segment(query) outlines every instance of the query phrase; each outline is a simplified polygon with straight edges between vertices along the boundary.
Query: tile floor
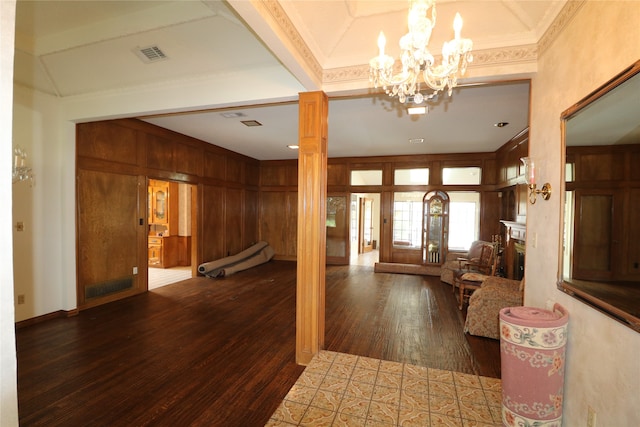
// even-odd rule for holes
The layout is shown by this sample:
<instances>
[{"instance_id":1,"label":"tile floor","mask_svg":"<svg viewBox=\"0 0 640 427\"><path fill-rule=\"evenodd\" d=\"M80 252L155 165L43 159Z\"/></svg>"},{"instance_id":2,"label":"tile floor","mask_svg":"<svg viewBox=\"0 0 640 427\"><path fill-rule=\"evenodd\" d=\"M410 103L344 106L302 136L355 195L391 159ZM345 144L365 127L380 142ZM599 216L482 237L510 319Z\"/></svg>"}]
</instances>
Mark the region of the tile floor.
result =
<instances>
[{"instance_id":1,"label":"tile floor","mask_svg":"<svg viewBox=\"0 0 640 427\"><path fill-rule=\"evenodd\" d=\"M404 427L477 426L501 426L501 380L497 379L380 360L335 352L321 351L309 364L273 415L265 427L286 426L354 426L379 427L400 426Z\"/></svg>"},{"instance_id":2,"label":"tile floor","mask_svg":"<svg viewBox=\"0 0 640 427\"><path fill-rule=\"evenodd\" d=\"M164 268L156 268L148 267L148 289L151 290L191 278L192 277L191 266L185 267L177 267L162 269Z\"/></svg>"}]
</instances>

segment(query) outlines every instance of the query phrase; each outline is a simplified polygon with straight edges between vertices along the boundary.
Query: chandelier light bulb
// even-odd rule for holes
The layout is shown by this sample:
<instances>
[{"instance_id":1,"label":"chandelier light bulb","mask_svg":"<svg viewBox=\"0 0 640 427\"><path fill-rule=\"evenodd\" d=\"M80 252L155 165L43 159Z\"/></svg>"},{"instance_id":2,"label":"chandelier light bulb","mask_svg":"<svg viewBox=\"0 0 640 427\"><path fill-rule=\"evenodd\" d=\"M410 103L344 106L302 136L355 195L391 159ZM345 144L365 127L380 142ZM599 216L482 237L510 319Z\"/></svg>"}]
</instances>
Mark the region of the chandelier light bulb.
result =
<instances>
[{"instance_id":1,"label":"chandelier light bulb","mask_svg":"<svg viewBox=\"0 0 640 427\"><path fill-rule=\"evenodd\" d=\"M379 48L379 56L382 58L384 55L384 51L386 43L386 39L382 30L379 35L377 44Z\"/></svg>"},{"instance_id":2,"label":"chandelier light bulb","mask_svg":"<svg viewBox=\"0 0 640 427\"><path fill-rule=\"evenodd\" d=\"M454 24L453 26L455 34L455 40L459 40L460 38L461 30L463 25L463 21L459 13L456 13L456 15L454 19Z\"/></svg>"},{"instance_id":3,"label":"chandelier light bulb","mask_svg":"<svg viewBox=\"0 0 640 427\"><path fill-rule=\"evenodd\" d=\"M411 32L419 18L417 9L412 7L409 12L408 17L408 27L410 32Z\"/></svg>"}]
</instances>

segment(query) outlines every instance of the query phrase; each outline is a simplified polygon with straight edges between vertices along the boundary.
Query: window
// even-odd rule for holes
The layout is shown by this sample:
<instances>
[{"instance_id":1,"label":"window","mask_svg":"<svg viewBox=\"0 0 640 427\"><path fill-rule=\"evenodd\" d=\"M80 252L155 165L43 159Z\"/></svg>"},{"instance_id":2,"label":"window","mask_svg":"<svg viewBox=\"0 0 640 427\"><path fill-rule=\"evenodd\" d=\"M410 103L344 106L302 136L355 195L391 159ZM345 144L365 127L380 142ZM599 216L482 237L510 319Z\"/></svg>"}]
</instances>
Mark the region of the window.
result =
<instances>
[{"instance_id":1,"label":"window","mask_svg":"<svg viewBox=\"0 0 640 427\"><path fill-rule=\"evenodd\" d=\"M398 169L394 170L394 185L429 185L429 168L415 168L413 169Z\"/></svg>"},{"instance_id":2,"label":"window","mask_svg":"<svg viewBox=\"0 0 640 427\"><path fill-rule=\"evenodd\" d=\"M565 182L573 182L575 179L575 163L566 162L565 167Z\"/></svg>"},{"instance_id":3,"label":"window","mask_svg":"<svg viewBox=\"0 0 640 427\"><path fill-rule=\"evenodd\" d=\"M478 239L480 218L480 193L476 192L448 192L450 199L449 232L448 246L449 250L465 250L469 248L472 242Z\"/></svg>"},{"instance_id":4,"label":"window","mask_svg":"<svg viewBox=\"0 0 640 427\"><path fill-rule=\"evenodd\" d=\"M443 170L443 185L479 185L481 182L481 168L477 167L445 167Z\"/></svg>"},{"instance_id":5,"label":"window","mask_svg":"<svg viewBox=\"0 0 640 427\"><path fill-rule=\"evenodd\" d=\"M421 243L423 200L424 192L396 192L394 196L393 231L393 246L411 248L421 248Z\"/></svg>"},{"instance_id":6,"label":"window","mask_svg":"<svg viewBox=\"0 0 640 427\"><path fill-rule=\"evenodd\" d=\"M355 170L351 172L351 186L365 186L382 185L382 170Z\"/></svg>"}]
</instances>

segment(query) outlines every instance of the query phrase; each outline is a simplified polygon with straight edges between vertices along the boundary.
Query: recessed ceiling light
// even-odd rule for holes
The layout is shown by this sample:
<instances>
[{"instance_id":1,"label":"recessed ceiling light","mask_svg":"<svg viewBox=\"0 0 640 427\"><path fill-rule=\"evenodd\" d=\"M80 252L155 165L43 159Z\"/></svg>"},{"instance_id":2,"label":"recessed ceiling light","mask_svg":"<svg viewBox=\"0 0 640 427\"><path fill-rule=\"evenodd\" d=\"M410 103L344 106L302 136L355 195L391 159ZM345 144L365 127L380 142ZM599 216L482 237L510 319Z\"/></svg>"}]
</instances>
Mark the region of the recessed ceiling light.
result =
<instances>
[{"instance_id":1,"label":"recessed ceiling light","mask_svg":"<svg viewBox=\"0 0 640 427\"><path fill-rule=\"evenodd\" d=\"M246 126L251 127L261 126L263 125L259 122L255 120L248 120L244 121L240 121Z\"/></svg>"},{"instance_id":2,"label":"recessed ceiling light","mask_svg":"<svg viewBox=\"0 0 640 427\"><path fill-rule=\"evenodd\" d=\"M299 149L299 146L297 145L287 145L288 148L294 150Z\"/></svg>"},{"instance_id":3,"label":"recessed ceiling light","mask_svg":"<svg viewBox=\"0 0 640 427\"><path fill-rule=\"evenodd\" d=\"M423 115L427 113L427 107L425 106L420 106L418 107L409 107L408 109L408 113L411 115Z\"/></svg>"},{"instance_id":4,"label":"recessed ceiling light","mask_svg":"<svg viewBox=\"0 0 640 427\"><path fill-rule=\"evenodd\" d=\"M505 127L510 124L508 123L510 122L499 122L494 124L495 127L499 127L500 128Z\"/></svg>"},{"instance_id":5,"label":"recessed ceiling light","mask_svg":"<svg viewBox=\"0 0 640 427\"><path fill-rule=\"evenodd\" d=\"M424 143L424 138L411 138L410 140L409 138L409 143L413 144L417 144Z\"/></svg>"}]
</instances>

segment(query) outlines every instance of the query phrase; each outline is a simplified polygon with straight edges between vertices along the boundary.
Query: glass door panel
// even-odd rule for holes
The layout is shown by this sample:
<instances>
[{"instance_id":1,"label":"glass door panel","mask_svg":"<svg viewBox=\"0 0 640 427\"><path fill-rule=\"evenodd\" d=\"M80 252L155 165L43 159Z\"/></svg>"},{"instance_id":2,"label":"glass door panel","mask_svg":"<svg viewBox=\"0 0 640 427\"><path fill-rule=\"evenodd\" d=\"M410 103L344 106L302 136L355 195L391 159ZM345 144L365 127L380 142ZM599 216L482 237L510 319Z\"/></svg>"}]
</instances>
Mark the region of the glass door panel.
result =
<instances>
[{"instance_id":1,"label":"glass door panel","mask_svg":"<svg viewBox=\"0 0 640 427\"><path fill-rule=\"evenodd\" d=\"M326 219L326 260L327 264L342 265L347 265L349 262L349 206L347 195L328 195L326 204L327 208Z\"/></svg>"}]
</instances>

